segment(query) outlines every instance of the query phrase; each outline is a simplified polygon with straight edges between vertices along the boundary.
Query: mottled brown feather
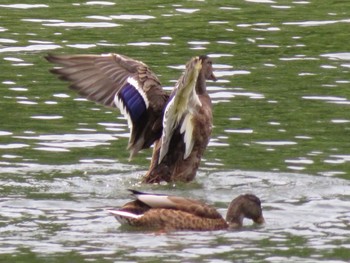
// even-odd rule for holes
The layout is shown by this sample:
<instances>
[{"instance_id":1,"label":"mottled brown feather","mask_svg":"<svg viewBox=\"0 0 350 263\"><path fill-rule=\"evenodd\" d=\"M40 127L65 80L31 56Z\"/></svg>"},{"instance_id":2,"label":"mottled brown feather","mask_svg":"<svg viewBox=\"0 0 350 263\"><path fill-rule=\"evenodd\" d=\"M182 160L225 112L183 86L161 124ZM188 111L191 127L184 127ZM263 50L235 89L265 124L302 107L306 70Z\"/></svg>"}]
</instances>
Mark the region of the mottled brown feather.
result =
<instances>
[{"instance_id":1,"label":"mottled brown feather","mask_svg":"<svg viewBox=\"0 0 350 263\"><path fill-rule=\"evenodd\" d=\"M180 126L175 130L169 145L169 151L159 165L158 161L160 153L161 142L160 140L156 141L153 151L152 160L148 171L143 180L143 182L150 183L158 183L162 181L179 181L188 182L194 179L202 157L209 142L212 129L213 118L212 113L212 105L211 100L206 90L206 80L216 80L216 79L213 73L212 62L210 58L206 56L202 56L202 68L199 74L195 87L200 101L202 105L197 107L194 114L193 123L194 128L193 132L194 144L192 151L186 159L183 158L185 150L185 144L183 138L183 134L180 133Z\"/></svg>"},{"instance_id":2,"label":"mottled brown feather","mask_svg":"<svg viewBox=\"0 0 350 263\"><path fill-rule=\"evenodd\" d=\"M163 209L153 209L146 212L143 217L138 220L134 220L134 226L140 226L155 229L159 229L167 231L180 230L194 230L198 231L213 230L227 229L228 225L222 217L213 219L209 218L200 217L193 214L182 211L177 210Z\"/></svg>"},{"instance_id":3,"label":"mottled brown feather","mask_svg":"<svg viewBox=\"0 0 350 263\"><path fill-rule=\"evenodd\" d=\"M197 171L203 154L207 146L212 130L212 120L211 101L206 89L206 80L216 80L213 71L211 58L201 55L202 68L198 76L195 89L202 105L196 108L192 122L194 127L193 133L194 143L192 151L186 159L184 159L185 146L183 136L180 132L180 126L175 130L169 145L169 151L159 164L160 139L162 131L163 111L169 96L162 88L159 80L146 64L123 55L116 54L100 55L50 55L45 58L51 62L59 65L62 67L51 69L52 73L59 75L59 78L70 82L70 88L78 92L81 96L98 103L111 107L116 107L114 100L115 96L124 85L129 77L136 78L148 98L149 106L147 110L133 126L128 146L132 157L141 150L149 147L155 142L152 159L149 170L142 181L148 183L158 183L162 181L182 181L187 182L193 180Z\"/></svg>"},{"instance_id":4,"label":"mottled brown feather","mask_svg":"<svg viewBox=\"0 0 350 263\"><path fill-rule=\"evenodd\" d=\"M132 213L136 215L143 215L136 218L126 216L124 221L131 225L149 229L170 231L175 230L192 230L201 231L216 230L242 227L244 217L251 219L258 224L263 224L265 221L262 212L260 199L254 195L250 194L240 195L231 202L228 209L226 221L215 208L200 201L176 196L154 195L131 190L137 198L144 196L151 196L162 199L167 198L172 202L172 205L162 202L166 206L154 208L148 205L138 199L134 201L126 203L123 207L114 211L124 211Z\"/></svg>"}]
</instances>

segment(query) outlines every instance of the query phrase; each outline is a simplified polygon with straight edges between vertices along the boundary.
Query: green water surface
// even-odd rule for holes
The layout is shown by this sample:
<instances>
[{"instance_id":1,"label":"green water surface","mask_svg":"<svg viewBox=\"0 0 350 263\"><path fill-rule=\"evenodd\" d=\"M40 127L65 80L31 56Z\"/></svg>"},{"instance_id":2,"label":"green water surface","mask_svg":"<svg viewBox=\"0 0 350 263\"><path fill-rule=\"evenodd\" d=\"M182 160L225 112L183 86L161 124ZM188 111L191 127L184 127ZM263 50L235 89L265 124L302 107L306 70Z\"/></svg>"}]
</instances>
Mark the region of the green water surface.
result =
<instances>
[{"instance_id":1,"label":"green water surface","mask_svg":"<svg viewBox=\"0 0 350 263\"><path fill-rule=\"evenodd\" d=\"M0 138L0 201L2 205L0 216L0 261L9 262L171 262L313 262L324 260L347 262L350 258L349 246L350 222L349 206L350 154L350 94L349 90L350 50L349 45L350 1L299 0L203 1L58 1L40 2L36 0L17 3L3 0L0 5L0 109L1 115ZM148 168L151 150L145 150L129 163L126 149L128 133L127 125L118 112L81 99L62 82L47 71L52 67L44 58L47 53L68 54L96 53L120 53L143 61L157 73L166 89L171 90L191 56L209 54L213 59L218 82L208 82L208 89L213 101L214 128L211 141L200 168L197 181L189 185L167 186L141 186L137 183ZM131 187L179 194L203 199L218 206L224 212L232 196L242 191L253 192L262 197L270 223L263 229L250 228L236 233L183 233L160 236L118 229L118 225L103 209L108 206L119 206L129 199L125 189Z\"/></svg>"}]
</instances>

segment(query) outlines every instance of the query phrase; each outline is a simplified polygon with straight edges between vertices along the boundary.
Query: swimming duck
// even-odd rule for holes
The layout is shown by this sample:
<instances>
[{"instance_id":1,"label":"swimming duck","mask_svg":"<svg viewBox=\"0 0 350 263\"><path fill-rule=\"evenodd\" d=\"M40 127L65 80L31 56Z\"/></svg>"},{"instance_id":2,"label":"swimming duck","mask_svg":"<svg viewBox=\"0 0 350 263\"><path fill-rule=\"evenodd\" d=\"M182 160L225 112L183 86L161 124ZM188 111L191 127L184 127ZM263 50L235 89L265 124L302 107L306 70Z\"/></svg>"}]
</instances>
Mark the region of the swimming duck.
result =
<instances>
[{"instance_id":1,"label":"swimming duck","mask_svg":"<svg viewBox=\"0 0 350 263\"><path fill-rule=\"evenodd\" d=\"M213 71L211 59L206 55L192 58L186 65L186 69L180 78L171 94L164 91L158 78L147 65L140 61L118 54L94 55L49 55L45 58L50 62L60 65L62 67L51 69L52 73L59 75L60 79L71 82L70 88L76 91L82 96L90 100L109 107L117 107L127 120L130 131L128 147L130 151L130 159L141 150L154 145L151 163L148 172L143 178L144 183L158 183L162 181L182 181L187 182L194 179L202 156L208 144L212 128L212 109L211 100L206 90L206 80L216 80Z\"/></svg>"},{"instance_id":2,"label":"swimming duck","mask_svg":"<svg viewBox=\"0 0 350 263\"><path fill-rule=\"evenodd\" d=\"M243 219L248 218L261 225L265 222L263 217L260 199L254 195L250 194L244 194L237 197L230 203L227 213L226 221L215 208L200 201L189 199L184 197L145 193L133 190L129 190L137 200L126 203L121 209L109 209L108 212L112 214L121 224L125 224L137 227L141 227L154 230L166 231L181 230L204 231L228 229L240 228L243 224Z\"/></svg>"}]
</instances>

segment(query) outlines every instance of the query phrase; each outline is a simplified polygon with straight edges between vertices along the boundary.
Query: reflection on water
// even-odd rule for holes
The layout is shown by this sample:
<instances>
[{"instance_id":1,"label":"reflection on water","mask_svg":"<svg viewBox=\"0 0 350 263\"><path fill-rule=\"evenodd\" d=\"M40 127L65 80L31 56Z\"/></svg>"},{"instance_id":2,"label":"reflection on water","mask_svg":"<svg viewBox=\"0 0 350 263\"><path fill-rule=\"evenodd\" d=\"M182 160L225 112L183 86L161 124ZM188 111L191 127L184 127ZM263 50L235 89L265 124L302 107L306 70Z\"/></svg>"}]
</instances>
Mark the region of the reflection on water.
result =
<instances>
[{"instance_id":1,"label":"reflection on water","mask_svg":"<svg viewBox=\"0 0 350 263\"><path fill-rule=\"evenodd\" d=\"M39 257L49 254L59 262L65 257L80 262L91 260L111 262L120 261L233 261L302 262L323 260L349 262L349 167L350 159L348 138L350 118L348 112L350 101L347 89L349 83L350 53L348 45L349 5L346 1L291 1L247 0L243 1L189 1L178 3L147 1L87 1L67 3L41 3L23 4L6 1L0 4L1 25L0 52L2 63L0 107L1 114L0 143L0 233L1 246L0 259L9 262L18 259L24 262L37 262ZM126 148L129 133L126 123L115 110L104 108L80 98L47 72L50 67L42 57L48 52L63 53L122 53L144 61L158 74L166 90L171 90L191 56L207 53L213 58L217 82L208 82L208 89L214 105L214 131L196 182L185 185L140 186L139 182L149 163L152 150L144 151L129 164ZM261 228L248 225L241 231L225 231L202 233L181 232L164 235L134 232L118 227L118 223L105 212L106 208L128 202L127 188L171 193L202 199L217 206L224 215L231 198L243 192L253 192L262 198L267 224Z\"/></svg>"}]
</instances>

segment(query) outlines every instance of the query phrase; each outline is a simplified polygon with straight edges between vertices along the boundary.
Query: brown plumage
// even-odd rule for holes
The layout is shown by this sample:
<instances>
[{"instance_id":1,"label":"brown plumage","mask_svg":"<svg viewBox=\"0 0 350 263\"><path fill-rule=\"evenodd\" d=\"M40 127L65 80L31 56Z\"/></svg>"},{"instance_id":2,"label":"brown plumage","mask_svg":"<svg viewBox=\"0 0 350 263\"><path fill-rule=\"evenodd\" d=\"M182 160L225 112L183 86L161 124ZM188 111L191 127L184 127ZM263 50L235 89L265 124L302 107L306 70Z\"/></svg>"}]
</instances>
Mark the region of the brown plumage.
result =
<instances>
[{"instance_id":1,"label":"brown plumage","mask_svg":"<svg viewBox=\"0 0 350 263\"><path fill-rule=\"evenodd\" d=\"M194 178L202 156L208 143L212 128L212 120L211 101L206 89L206 80L216 80L213 74L212 63L209 57L205 56L193 58L188 62L184 73L179 80L174 90L170 95L162 89L160 81L147 65L141 62L119 54L110 54L106 55L48 55L45 59L62 67L52 69L51 72L60 76L60 79L71 82L70 88L76 91L83 97L109 107L118 107L127 119L131 132L128 147L131 159L138 151L149 147L155 143L151 164L143 182L150 183L158 183L162 181L190 181Z\"/></svg>"},{"instance_id":2,"label":"brown plumage","mask_svg":"<svg viewBox=\"0 0 350 263\"><path fill-rule=\"evenodd\" d=\"M182 181L187 182L193 180L197 171L203 154L208 144L212 130L213 117L212 116L212 103L206 89L206 80L216 80L215 76L213 75L212 62L208 57L203 56L202 61L202 68L198 75L195 85L195 91L198 96L201 105L196 105L191 109L193 113L192 123L193 131L192 135L193 141L193 147L191 152L187 158L183 158L186 146L183 139L184 135L181 131L179 125L175 128L169 146L169 150L166 156L159 162L159 155L162 144L161 140L157 141L154 148L153 155L150 167L143 181L149 183L157 183L163 181ZM176 88L172 94L176 93Z\"/></svg>"},{"instance_id":3,"label":"brown plumage","mask_svg":"<svg viewBox=\"0 0 350 263\"><path fill-rule=\"evenodd\" d=\"M149 102L149 108L136 120L131 120L131 133L128 148L131 152L131 157L141 150L149 147L161 136L163 109L169 96L162 88L160 82L155 74L144 63L119 54L97 55L50 55L45 58L51 62L57 64L63 67L51 69L51 72L60 76L60 79L71 82L69 88L74 90L82 96L90 100L108 107L117 107L115 98L118 92L127 84L128 78L132 78L138 81L140 85L146 94Z\"/></svg>"},{"instance_id":4,"label":"brown plumage","mask_svg":"<svg viewBox=\"0 0 350 263\"><path fill-rule=\"evenodd\" d=\"M250 194L240 195L231 202L227 213L226 220L220 215L215 208L211 206L199 201L177 196L158 195L138 192L139 191L130 190L137 199L124 205L119 209L111 209L107 211L113 214L120 223L148 229L169 231L176 230L187 230L202 231L217 230L242 227L244 217L252 219L256 224L264 224L264 218L262 214L260 199L254 195Z\"/></svg>"}]
</instances>

